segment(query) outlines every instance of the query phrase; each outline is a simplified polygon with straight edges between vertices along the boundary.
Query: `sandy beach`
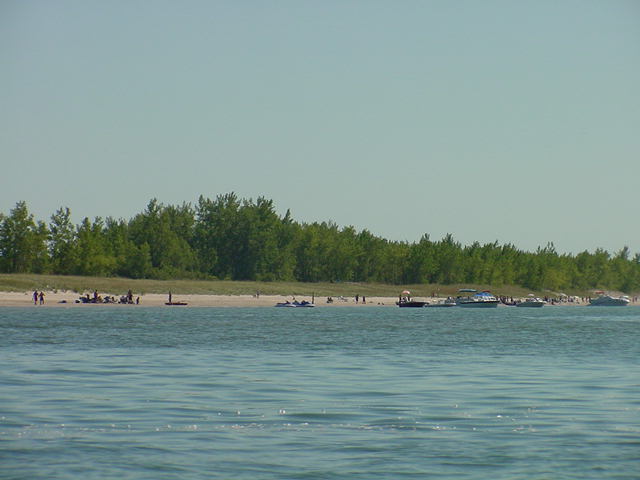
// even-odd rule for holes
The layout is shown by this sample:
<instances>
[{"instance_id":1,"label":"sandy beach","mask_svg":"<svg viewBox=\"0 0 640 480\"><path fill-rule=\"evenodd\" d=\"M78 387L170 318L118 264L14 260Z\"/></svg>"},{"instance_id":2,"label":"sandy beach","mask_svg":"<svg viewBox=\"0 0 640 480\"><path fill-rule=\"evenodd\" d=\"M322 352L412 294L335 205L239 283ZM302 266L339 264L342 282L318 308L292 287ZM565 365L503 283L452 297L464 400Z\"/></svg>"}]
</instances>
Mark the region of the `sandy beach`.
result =
<instances>
[{"instance_id":1,"label":"sandy beach","mask_svg":"<svg viewBox=\"0 0 640 480\"><path fill-rule=\"evenodd\" d=\"M186 307L271 307L280 302L295 301L293 300L312 302L318 307L396 307L397 297L366 297L366 303L363 303L360 297L357 304L354 297L333 297L333 302L327 303L327 297L296 296L298 297L279 295L262 295L258 296L248 295L175 294L171 297L173 302L187 303ZM44 304L36 307L83 308L97 308L112 307L116 308L151 307L165 306L169 296L165 294L153 294L133 295L134 303L138 298L140 303L131 305L124 304L86 303L79 302L80 294L69 291L63 292L45 291ZM34 306L33 297L33 292L0 292L0 307L21 307ZM432 303L436 303L443 300L442 298L426 297L415 298ZM573 306L587 305L586 303L564 302L560 305ZM120 294L100 293L101 298L110 295L120 299ZM638 305L637 302L630 305Z\"/></svg>"},{"instance_id":2,"label":"sandy beach","mask_svg":"<svg viewBox=\"0 0 640 480\"><path fill-rule=\"evenodd\" d=\"M346 298L334 297L332 304L327 302L327 297L322 297L298 296L268 295L253 296L249 295L231 295L175 294L171 297L173 302L187 303L187 307L273 307L276 303L296 300L310 302L314 299L316 307L326 307L356 306L360 307L385 306L394 306L398 298L384 297L374 297L366 298L366 304L360 300L356 305L355 298ZM133 295L134 303L139 297L139 303L134 305L120 304L110 304L76 303L80 295L74 292L45 292L44 304L37 307L75 307L79 308L106 307L111 306L120 308L135 307L150 307L165 306L169 296L165 294L155 294ZM6 307L33 306L33 292L0 292L0 307ZM120 294L99 293L101 297L112 295L119 299Z\"/></svg>"}]
</instances>

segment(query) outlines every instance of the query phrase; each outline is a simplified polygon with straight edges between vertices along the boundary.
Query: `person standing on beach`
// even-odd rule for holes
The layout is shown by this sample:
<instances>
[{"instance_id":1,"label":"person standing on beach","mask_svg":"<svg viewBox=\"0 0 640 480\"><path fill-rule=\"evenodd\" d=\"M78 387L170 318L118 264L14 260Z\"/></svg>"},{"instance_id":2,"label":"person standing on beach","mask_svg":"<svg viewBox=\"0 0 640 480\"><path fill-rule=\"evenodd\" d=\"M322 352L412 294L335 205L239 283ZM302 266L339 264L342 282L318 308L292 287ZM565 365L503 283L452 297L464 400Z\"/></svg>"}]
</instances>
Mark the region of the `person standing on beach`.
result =
<instances>
[{"instance_id":1,"label":"person standing on beach","mask_svg":"<svg viewBox=\"0 0 640 480\"><path fill-rule=\"evenodd\" d=\"M34 305L36 305L38 304L38 300L39 296L38 297L38 292L36 289L33 293L33 297Z\"/></svg>"},{"instance_id":2,"label":"person standing on beach","mask_svg":"<svg viewBox=\"0 0 640 480\"><path fill-rule=\"evenodd\" d=\"M45 296L43 292L41 291L39 295L39 301L40 305L43 305L44 303L44 298Z\"/></svg>"}]
</instances>

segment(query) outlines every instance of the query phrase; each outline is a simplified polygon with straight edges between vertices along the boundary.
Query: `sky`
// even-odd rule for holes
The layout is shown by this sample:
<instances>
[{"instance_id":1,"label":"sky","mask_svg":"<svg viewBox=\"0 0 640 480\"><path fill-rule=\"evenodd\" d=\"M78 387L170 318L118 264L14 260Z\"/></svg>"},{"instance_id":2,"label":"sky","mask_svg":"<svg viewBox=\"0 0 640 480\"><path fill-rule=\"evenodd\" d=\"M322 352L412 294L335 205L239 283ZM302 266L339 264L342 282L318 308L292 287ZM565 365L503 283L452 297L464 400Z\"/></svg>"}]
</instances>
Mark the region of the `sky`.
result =
<instances>
[{"instance_id":1,"label":"sky","mask_svg":"<svg viewBox=\"0 0 640 480\"><path fill-rule=\"evenodd\" d=\"M6 214L23 199L37 219L46 221L60 206L70 207L74 222L98 216L128 219L143 211L152 197L169 206L235 191L240 198L271 198L281 216L288 208L299 222L331 221L392 240L416 242L426 233L435 241L449 233L462 244L495 242L533 251L552 242L560 253L575 253L603 248L613 253L628 245L632 253L640 253L640 2L633 0L483 0L273 0L219 1L109 0L0 0L0 211Z\"/></svg>"}]
</instances>

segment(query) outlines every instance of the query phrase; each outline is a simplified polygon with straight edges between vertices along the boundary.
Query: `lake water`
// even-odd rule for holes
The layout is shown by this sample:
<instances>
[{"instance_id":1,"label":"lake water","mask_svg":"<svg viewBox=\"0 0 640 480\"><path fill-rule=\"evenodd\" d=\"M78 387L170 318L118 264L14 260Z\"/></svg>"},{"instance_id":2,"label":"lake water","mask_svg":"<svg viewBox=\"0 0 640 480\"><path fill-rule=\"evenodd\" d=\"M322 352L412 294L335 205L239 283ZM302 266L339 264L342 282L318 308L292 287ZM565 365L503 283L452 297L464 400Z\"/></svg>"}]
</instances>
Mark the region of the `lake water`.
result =
<instances>
[{"instance_id":1,"label":"lake water","mask_svg":"<svg viewBox=\"0 0 640 480\"><path fill-rule=\"evenodd\" d=\"M494 310L377 308L369 307L304 309L89 307L67 308L0 308L0 479L451 479L640 479L640 307L548 307L541 309L498 308Z\"/></svg>"}]
</instances>

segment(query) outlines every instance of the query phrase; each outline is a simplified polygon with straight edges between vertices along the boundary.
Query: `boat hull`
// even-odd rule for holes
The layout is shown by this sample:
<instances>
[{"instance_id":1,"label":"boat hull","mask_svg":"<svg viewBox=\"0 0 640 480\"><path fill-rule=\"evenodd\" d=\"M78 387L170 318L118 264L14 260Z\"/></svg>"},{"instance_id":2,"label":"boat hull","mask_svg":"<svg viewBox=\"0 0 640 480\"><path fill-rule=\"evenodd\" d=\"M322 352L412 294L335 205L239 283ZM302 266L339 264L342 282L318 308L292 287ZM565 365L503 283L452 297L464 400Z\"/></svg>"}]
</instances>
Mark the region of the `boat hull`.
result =
<instances>
[{"instance_id":1,"label":"boat hull","mask_svg":"<svg viewBox=\"0 0 640 480\"><path fill-rule=\"evenodd\" d=\"M626 306L631 302L625 298L601 297L590 302L590 306Z\"/></svg>"},{"instance_id":2,"label":"boat hull","mask_svg":"<svg viewBox=\"0 0 640 480\"><path fill-rule=\"evenodd\" d=\"M397 305L402 308L421 308L428 304L426 303L428 302L416 301L406 301L402 302L397 302Z\"/></svg>"},{"instance_id":3,"label":"boat hull","mask_svg":"<svg viewBox=\"0 0 640 480\"><path fill-rule=\"evenodd\" d=\"M289 302L285 303L278 303L274 306L276 307L285 308L311 308L315 307L315 304L307 302Z\"/></svg>"},{"instance_id":4,"label":"boat hull","mask_svg":"<svg viewBox=\"0 0 640 480\"><path fill-rule=\"evenodd\" d=\"M539 301L525 301L523 302L518 303L514 306L518 307L529 308L539 308L544 306L545 302L543 301L537 302Z\"/></svg>"},{"instance_id":5,"label":"boat hull","mask_svg":"<svg viewBox=\"0 0 640 480\"><path fill-rule=\"evenodd\" d=\"M497 308L499 302L497 301L479 301L460 302L456 305L463 308Z\"/></svg>"},{"instance_id":6,"label":"boat hull","mask_svg":"<svg viewBox=\"0 0 640 480\"><path fill-rule=\"evenodd\" d=\"M498 306L499 300L487 291L479 292L471 296L460 296L456 298L456 305L463 308L495 308ZM459 292L475 291L472 289L460 289Z\"/></svg>"}]
</instances>

